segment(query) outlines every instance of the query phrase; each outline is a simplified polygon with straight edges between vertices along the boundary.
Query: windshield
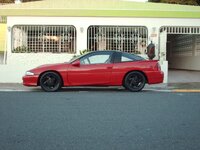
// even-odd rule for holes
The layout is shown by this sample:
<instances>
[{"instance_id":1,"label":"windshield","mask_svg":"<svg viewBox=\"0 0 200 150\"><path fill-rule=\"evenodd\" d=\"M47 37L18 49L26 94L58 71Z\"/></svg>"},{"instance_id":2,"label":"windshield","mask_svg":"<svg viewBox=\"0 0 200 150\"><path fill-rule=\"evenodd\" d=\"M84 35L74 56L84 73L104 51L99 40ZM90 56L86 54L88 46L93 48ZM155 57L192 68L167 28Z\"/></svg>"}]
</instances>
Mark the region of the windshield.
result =
<instances>
[{"instance_id":1,"label":"windshield","mask_svg":"<svg viewBox=\"0 0 200 150\"><path fill-rule=\"evenodd\" d=\"M77 55L79 56L75 56L71 59L70 59L69 63L71 63L83 56L84 55Z\"/></svg>"}]
</instances>

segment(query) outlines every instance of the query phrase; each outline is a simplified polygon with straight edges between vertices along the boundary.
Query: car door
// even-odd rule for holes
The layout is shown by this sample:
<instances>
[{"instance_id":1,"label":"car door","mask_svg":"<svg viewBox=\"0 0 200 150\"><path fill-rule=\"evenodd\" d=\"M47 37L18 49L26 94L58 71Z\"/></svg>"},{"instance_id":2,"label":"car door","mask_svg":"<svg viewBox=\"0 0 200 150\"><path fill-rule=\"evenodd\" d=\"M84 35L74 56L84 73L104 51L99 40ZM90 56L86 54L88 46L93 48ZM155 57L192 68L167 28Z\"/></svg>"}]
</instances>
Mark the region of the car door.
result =
<instances>
[{"instance_id":1,"label":"car door","mask_svg":"<svg viewBox=\"0 0 200 150\"><path fill-rule=\"evenodd\" d=\"M80 65L79 66L75 66L71 64L68 70L68 81L70 85L106 85L110 83L112 70L113 64L111 60L112 60L112 56L113 52L107 51L97 51L99 52L94 52L87 55L83 57L76 61L80 61Z\"/></svg>"},{"instance_id":2,"label":"car door","mask_svg":"<svg viewBox=\"0 0 200 150\"><path fill-rule=\"evenodd\" d=\"M114 62L113 60L114 64L112 70L112 77L111 75L112 82L111 80L112 85L121 85L123 80L126 73L132 70L139 69L133 64L136 62L142 60L143 60L145 59L141 57L136 55L122 52L116 52L114 58Z\"/></svg>"}]
</instances>

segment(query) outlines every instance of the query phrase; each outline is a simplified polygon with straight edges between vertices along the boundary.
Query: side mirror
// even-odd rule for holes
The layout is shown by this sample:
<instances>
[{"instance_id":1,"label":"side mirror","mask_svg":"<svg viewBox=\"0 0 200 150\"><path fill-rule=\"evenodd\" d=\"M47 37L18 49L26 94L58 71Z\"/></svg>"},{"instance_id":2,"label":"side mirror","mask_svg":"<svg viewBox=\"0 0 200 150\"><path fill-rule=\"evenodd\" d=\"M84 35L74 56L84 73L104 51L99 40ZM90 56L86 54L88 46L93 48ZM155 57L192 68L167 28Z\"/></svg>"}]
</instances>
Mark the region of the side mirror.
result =
<instances>
[{"instance_id":1,"label":"side mirror","mask_svg":"<svg viewBox=\"0 0 200 150\"><path fill-rule=\"evenodd\" d=\"M80 60L77 60L73 62L72 65L72 66L79 67L80 65Z\"/></svg>"}]
</instances>

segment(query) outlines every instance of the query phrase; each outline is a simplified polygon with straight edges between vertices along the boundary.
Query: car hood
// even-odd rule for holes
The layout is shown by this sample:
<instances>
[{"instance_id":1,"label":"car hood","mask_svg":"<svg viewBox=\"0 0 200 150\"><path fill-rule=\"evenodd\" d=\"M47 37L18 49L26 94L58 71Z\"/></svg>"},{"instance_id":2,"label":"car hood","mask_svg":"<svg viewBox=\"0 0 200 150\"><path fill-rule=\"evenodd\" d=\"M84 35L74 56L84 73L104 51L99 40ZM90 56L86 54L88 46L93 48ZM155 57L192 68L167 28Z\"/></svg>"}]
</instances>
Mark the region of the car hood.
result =
<instances>
[{"instance_id":1,"label":"car hood","mask_svg":"<svg viewBox=\"0 0 200 150\"><path fill-rule=\"evenodd\" d=\"M69 63L58 63L56 64L49 64L41 65L37 67L30 70L28 71L35 73L36 74L40 74L42 72L50 70L59 71L66 71L67 67L68 69Z\"/></svg>"},{"instance_id":2,"label":"car hood","mask_svg":"<svg viewBox=\"0 0 200 150\"><path fill-rule=\"evenodd\" d=\"M65 64L66 65L70 63L58 63L54 64L47 64L41 65L35 68L43 68L54 67L61 66Z\"/></svg>"}]
</instances>

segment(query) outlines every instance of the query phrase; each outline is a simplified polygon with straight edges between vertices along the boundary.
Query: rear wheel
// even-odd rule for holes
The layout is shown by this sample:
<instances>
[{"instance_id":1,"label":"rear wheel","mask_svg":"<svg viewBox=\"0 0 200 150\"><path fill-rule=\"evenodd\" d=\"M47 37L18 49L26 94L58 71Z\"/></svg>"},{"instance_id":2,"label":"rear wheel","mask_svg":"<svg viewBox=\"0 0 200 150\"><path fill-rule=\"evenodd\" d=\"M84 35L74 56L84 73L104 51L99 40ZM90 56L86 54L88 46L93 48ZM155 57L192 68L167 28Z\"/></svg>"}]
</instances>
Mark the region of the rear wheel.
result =
<instances>
[{"instance_id":1,"label":"rear wheel","mask_svg":"<svg viewBox=\"0 0 200 150\"><path fill-rule=\"evenodd\" d=\"M142 73L137 71L134 71L129 73L125 76L124 83L125 84L123 84L125 88L129 90L129 91L136 92L140 91L144 88L146 81L145 77Z\"/></svg>"},{"instance_id":2,"label":"rear wheel","mask_svg":"<svg viewBox=\"0 0 200 150\"><path fill-rule=\"evenodd\" d=\"M57 73L53 72L47 72L43 74L40 78L40 85L43 90L47 92L53 92L57 91L61 88L62 84L62 80L61 78Z\"/></svg>"}]
</instances>

